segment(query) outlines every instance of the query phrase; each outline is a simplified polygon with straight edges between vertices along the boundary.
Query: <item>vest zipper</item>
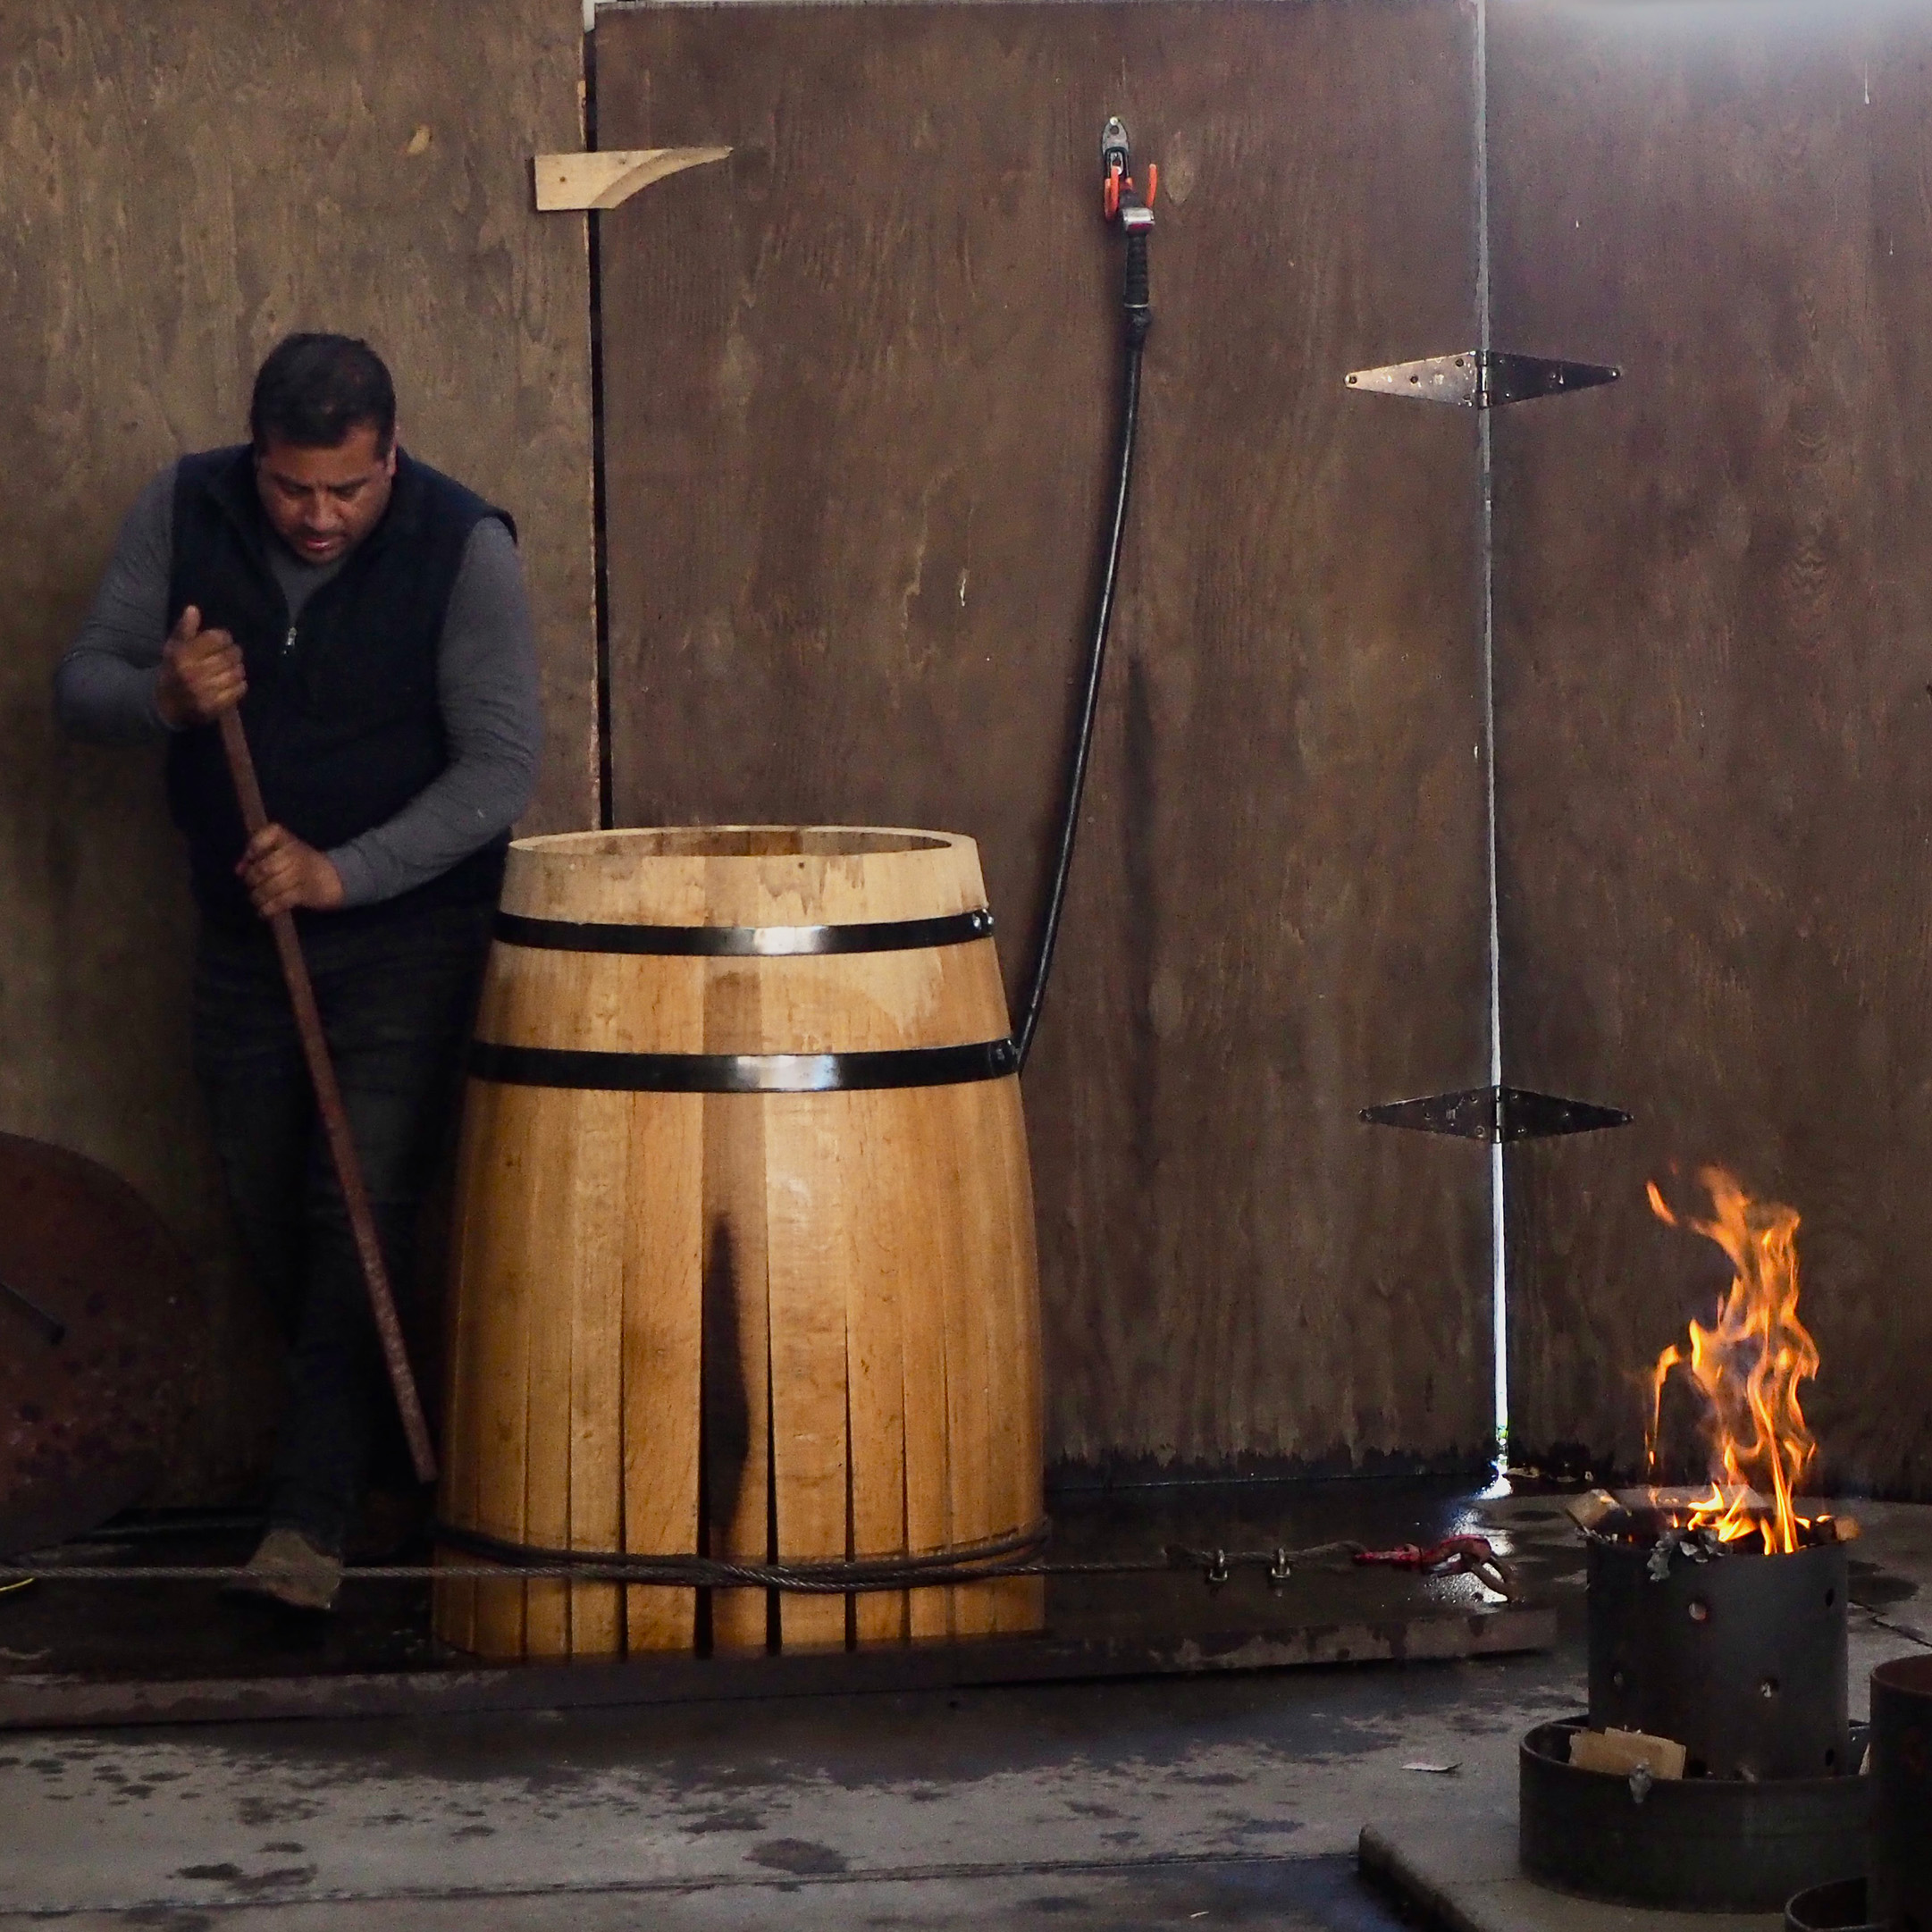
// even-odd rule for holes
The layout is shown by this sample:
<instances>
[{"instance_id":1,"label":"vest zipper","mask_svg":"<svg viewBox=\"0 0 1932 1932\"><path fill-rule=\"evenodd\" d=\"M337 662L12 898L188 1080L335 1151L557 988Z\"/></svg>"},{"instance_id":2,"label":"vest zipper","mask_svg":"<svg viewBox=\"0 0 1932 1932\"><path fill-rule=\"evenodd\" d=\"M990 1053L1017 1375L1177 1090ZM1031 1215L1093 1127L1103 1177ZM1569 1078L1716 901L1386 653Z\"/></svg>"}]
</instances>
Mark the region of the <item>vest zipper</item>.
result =
<instances>
[{"instance_id":1,"label":"vest zipper","mask_svg":"<svg viewBox=\"0 0 1932 1932\"><path fill-rule=\"evenodd\" d=\"M281 647L281 654L285 658L292 654L295 649L297 641L297 626L291 623L288 630Z\"/></svg>"}]
</instances>

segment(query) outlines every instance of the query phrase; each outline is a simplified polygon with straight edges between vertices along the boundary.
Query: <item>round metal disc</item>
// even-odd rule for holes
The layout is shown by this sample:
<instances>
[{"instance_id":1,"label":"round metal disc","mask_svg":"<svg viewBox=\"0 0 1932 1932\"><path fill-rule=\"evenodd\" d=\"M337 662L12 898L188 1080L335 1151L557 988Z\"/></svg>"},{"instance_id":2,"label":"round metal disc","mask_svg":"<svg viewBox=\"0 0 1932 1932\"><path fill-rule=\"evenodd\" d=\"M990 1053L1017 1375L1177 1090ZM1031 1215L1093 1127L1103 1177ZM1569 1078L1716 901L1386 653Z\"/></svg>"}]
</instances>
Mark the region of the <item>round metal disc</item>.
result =
<instances>
[{"instance_id":1,"label":"round metal disc","mask_svg":"<svg viewBox=\"0 0 1932 1932\"><path fill-rule=\"evenodd\" d=\"M191 1262L176 1238L126 1182L96 1162L46 1143L0 1133L0 1556L40 1548L97 1526L151 1489L175 1446L195 1381L203 1316Z\"/></svg>"}]
</instances>

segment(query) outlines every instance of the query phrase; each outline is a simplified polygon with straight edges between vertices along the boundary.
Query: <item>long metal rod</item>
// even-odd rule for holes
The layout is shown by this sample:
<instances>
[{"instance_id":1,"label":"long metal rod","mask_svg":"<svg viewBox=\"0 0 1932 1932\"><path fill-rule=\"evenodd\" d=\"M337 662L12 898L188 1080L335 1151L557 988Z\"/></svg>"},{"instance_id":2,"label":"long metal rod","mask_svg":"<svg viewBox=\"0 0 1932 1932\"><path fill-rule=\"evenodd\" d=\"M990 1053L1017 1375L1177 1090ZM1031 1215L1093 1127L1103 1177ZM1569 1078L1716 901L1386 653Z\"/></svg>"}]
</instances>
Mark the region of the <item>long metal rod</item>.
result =
<instances>
[{"instance_id":1,"label":"long metal rod","mask_svg":"<svg viewBox=\"0 0 1932 1932\"><path fill-rule=\"evenodd\" d=\"M1504 1079L1502 969L1499 920L1494 574L1495 518L1491 410L1477 412L1483 722L1481 760L1484 780L1487 908L1489 1081L1500 1090ZM1510 1412L1508 1274L1505 1152L1500 1133L1490 1147L1491 1264L1492 1425L1498 1480L1510 1461ZM1477 0L1474 30L1476 287L1479 350L1485 355L1493 349L1492 287L1488 130L1488 0Z\"/></svg>"},{"instance_id":2,"label":"long metal rod","mask_svg":"<svg viewBox=\"0 0 1932 1932\"><path fill-rule=\"evenodd\" d=\"M417 1479L425 1484L436 1479L436 1464L424 1415L407 1355L365 1183L292 913L276 913L270 923L334 1168L340 1183L382 1348ZM239 713L230 709L218 718L222 742L248 832L252 839L269 821Z\"/></svg>"}]
</instances>

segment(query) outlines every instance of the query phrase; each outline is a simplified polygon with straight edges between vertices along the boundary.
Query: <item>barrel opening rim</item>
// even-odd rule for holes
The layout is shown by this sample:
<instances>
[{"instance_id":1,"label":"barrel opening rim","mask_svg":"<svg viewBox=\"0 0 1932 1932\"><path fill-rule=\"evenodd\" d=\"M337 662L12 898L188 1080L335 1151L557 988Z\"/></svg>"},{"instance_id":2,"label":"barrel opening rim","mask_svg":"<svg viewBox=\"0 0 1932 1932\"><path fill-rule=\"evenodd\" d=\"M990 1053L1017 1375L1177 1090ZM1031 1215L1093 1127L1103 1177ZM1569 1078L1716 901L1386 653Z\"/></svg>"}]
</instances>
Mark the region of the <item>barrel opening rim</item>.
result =
<instances>
[{"instance_id":1,"label":"barrel opening rim","mask_svg":"<svg viewBox=\"0 0 1932 1932\"><path fill-rule=\"evenodd\" d=\"M593 860L651 860L810 858L846 859L945 851L962 844L960 836L910 828L803 825L735 825L634 827L541 836L515 841L515 849L552 856Z\"/></svg>"}]
</instances>

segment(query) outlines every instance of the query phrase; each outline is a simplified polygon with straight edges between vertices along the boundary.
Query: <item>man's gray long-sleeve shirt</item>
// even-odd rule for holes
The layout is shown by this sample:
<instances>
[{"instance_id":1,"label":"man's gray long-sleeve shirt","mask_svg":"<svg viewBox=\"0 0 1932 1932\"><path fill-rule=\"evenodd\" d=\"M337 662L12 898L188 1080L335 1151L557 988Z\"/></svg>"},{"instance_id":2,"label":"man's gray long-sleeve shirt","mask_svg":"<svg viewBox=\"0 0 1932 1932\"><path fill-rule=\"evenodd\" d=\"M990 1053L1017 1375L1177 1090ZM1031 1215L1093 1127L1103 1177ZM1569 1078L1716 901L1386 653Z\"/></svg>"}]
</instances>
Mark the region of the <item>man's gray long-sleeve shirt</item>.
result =
<instances>
[{"instance_id":1,"label":"man's gray long-sleeve shirt","mask_svg":"<svg viewBox=\"0 0 1932 1932\"><path fill-rule=\"evenodd\" d=\"M541 701L534 639L515 542L500 520L489 517L475 526L450 594L438 651L436 688L450 760L444 770L394 817L326 854L342 880L345 908L390 899L436 878L508 828L530 803L542 744ZM156 684L167 633L175 466L171 465L144 489L127 518L88 616L55 674L55 707L63 729L93 742L132 744L169 735L156 703ZM269 559L293 617L344 562L307 565L278 542L271 542Z\"/></svg>"}]
</instances>

